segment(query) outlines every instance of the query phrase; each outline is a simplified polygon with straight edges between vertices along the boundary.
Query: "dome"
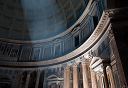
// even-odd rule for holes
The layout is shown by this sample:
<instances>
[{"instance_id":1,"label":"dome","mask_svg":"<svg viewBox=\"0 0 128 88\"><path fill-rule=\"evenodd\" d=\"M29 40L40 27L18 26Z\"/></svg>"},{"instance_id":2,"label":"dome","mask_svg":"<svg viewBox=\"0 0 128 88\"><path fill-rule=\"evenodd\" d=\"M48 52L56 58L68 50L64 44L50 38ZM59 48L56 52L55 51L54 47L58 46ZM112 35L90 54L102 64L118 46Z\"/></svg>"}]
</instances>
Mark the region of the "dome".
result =
<instances>
[{"instance_id":1,"label":"dome","mask_svg":"<svg viewBox=\"0 0 128 88\"><path fill-rule=\"evenodd\" d=\"M37 40L46 39L57 35L65 31L75 23L81 15L86 6L87 2L86 0L46 0L6 0L0 0L0 20L1 18L0 25L0 37L3 38L17 40L22 40L26 41Z\"/></svg>"},{"instance_id":2,"label":"dome","mask_svg":"<svg viewBox=\"0 0 128 88\"><path fill-rule=\"evenodd\" d=\"M72 52L75 52L77 48L78 48L83 45L85 41L88 41L88 38L91 37L91 36L95 29L99 21L103 11L105 9L105 5L104 1L101 0L97 2L98 1L88 0L37 0L39 1L33 0L0 0L0 48L0 52L4 52L1 54L3 62L4 61L9 60L13 61L24 62L46 61L51 60L56 60L57 58L65 56Z\"/></svg>"}]
</instances>

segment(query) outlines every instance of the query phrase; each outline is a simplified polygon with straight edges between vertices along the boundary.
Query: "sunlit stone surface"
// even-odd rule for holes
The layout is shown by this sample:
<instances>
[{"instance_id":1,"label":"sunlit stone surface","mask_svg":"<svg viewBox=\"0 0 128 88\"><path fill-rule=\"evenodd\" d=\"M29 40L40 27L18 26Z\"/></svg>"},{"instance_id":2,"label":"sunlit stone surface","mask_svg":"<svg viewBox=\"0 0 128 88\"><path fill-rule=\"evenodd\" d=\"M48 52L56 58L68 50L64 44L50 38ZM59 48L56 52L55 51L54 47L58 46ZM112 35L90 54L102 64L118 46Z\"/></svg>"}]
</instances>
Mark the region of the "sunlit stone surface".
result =
<instances>
[{"instance_id":1,"label":"sunlit stone surface","mask_svg":"<svg viewBox=\"0 0 128 88\"><path fill-rule=\"evenodd\" d=\"M88 4L81 18L77 22L75 26L71 27L71 29L67 30L76 21L80 16L83 10L84 6L86 6L85 0L36 0L0 0L0 88L128 88L128 72L127 68L128 62L128 54L127 56L128 46L128 29L128 21L127 17L128 13L128 8L114 9L108 9L109 5L111 7L113 0L111 0L107 3L108 0L89 0ZM57 37L51 37L59 34L65 30L67 31ZM33 41L39 39L45 39L47 40ZM120 0L116 0L117 4ZM12 39L18 39L16 40L10 40ZM127 1L123 0L121 1Z\"/></svg>"},{"instance_id":2,"label":"sunlit stone surface","mask_svg":"<svg viewBox=\"0 0 128 88\"><path fill-rule=\"evenodd\" d=\"M49 38L61 33L67 30L80 16L85 8L87 1L81 0L37 0L39 1L33 0L8 0L4 1L2 0L0 5L0 27L1 32L0 33L0 37L5 38L13 39L18 40L37 40Z\"/></svg>"}]
</instances>

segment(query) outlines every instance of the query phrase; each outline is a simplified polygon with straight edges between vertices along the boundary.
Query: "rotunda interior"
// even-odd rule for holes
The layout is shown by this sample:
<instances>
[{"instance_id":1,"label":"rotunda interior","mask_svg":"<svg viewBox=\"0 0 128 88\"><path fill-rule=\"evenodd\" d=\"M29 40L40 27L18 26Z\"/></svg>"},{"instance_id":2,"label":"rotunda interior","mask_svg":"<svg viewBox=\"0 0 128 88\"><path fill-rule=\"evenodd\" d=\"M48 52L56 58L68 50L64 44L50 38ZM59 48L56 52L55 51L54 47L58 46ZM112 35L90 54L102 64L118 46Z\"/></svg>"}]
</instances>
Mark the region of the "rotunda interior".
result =
<instances>
[{"instance_id":1,"label":"rotunda interior","mask_svg":"<svg viewBox=\"0 0 128 88\"><path fill-rule=\"evenodd\" d=\"M0 28L1 32L0 33L0 37L5 38L17 40L25 40L27 41L44 39L52 37L57 35L65 31L74 24L76 20L80 17L86 6L88 1L80 0L37 0L39 1L33 0L1 0L0 3L0 10L1 8L0 17L1 21L0 22Z\"/></svg>"},{"instance_id":2,"label":"rotunda interior","mask_svg":"<svg viewBox=\"0 0 128 88\"><path fill-rule=\"evenodd\" d=\"M126 0L0 0L0 88L128 88L128 68L127 70L128 62L128 54L127 56L128 46L128 30L128 1Z\"/></svg>"}]
</instances>

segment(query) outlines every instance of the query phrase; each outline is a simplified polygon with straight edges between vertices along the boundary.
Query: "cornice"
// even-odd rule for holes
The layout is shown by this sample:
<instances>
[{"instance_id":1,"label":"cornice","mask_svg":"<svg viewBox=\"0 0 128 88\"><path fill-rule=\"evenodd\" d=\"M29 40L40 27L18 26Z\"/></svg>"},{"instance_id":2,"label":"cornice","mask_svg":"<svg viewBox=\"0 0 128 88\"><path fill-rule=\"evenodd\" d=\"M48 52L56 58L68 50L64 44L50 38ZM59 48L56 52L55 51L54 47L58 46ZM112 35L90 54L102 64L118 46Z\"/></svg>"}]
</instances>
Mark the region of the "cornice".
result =
<instances>
[{"instance_id":1,"label":"cornice","mask_svg":"<svg viewBox=\"0 0 128 88\"><path fill-rule=\"evenodd\" d=\"M20 67L37 67L41 66L45 67L54 65L64 63L77 58L84 54L90 50L91 50L92 47L100 40L103 35L107 30L107 28L110 24L110 19L109 15L110 15L108 10L106 11L104 11L100 20L99 23L96 28L92 34L87 40L85 43L75 50L68 54L58 58L56 58L52 60L43 61L35 62L2 62L1 60L0 64L1 62L0 66L5 66Z\"/></svg>"},{"instance_id":2,"label":"cornice","mask_svg":"<svg viewBox=\"0 0 128 88\"><path fill-rule=\"evenodd\" d=\"M53 60L44 61L34 62L2 62L1 60L0 65L0 67L29 67L27 68L36 67L46 67L59 64L67 65L69 61L69 64L71 60L76 60L74 59L79 58L80 60L81 56L82 56L86 53L91 50L94 45L96 45L97 42L103 37L104 33L108 30L108 26L112 25L111 24L110 21L112 17L115 13L117 13L121 10L125 10L123 9L112 9L104 11L98 25L97 26L92 34L87 40L87 41L78 48L70 53L61 57L53 59ZM128 8L125 8L127 12Z\"/></svg>"},{"instance_id":3,"label":"cornice","mask_svg":"<svg viewBox=\"0 0 128 88\"><path fill-rule=\"evenodd\" d=\"M25 41L17 41L2 39L0 39L1 46L5 48L5 50L4 52L1 48L2 56L4 57L0 57L1 62L2 61L19 62L29 62L44 61L54 59L58 57L60 57L76 49L77 47L75 45L76 38L79 37L79 42L78 46L79 46L84 43L83 42L87 40L94 30L95 29L93 20L93 16L95 16L99 18L101 17L101 13L97 14L94 10L98 10L96 11L99 12L99 10L103 10L105 8L96 9L99 7L95 4L100 3L101 3L101 0L98 2L94 0L90 0L85 10L85 11L81 17L78 23L73 27L65 34L52 40L44 41L43 40L37 41L33 41L29 42ZM94 11L94 13L91 12ZM9 48L10 50L10 51L8 50ZM25 54L28 53L28 55ZM99 22L99 19L98 20Z\"/></svg>"}]
</instances>

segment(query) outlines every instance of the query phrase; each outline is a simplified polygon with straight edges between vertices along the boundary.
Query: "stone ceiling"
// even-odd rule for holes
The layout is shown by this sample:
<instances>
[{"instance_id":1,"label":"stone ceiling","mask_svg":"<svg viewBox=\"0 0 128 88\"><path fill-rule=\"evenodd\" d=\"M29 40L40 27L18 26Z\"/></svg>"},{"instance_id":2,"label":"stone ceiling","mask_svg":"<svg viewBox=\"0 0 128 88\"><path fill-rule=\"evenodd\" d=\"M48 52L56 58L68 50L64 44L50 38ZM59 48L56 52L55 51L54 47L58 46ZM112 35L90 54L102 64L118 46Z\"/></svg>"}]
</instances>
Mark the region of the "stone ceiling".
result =
<instances>
[{"instance_id":1,"label":"stone ceiling","mask_svg":"<svg viewBox=\"0 0 128 88\"><path fill-rule=\"evenodd\" d=\"M71 25L75 23L75 22L80 16L84 10L86 6L87 2L86 0L0 0L0 38L4 38L18 40L28 40L26 41L35 40L46 39L54 36L63 32L68 29Z\"/></svg>"}]
</instances>

